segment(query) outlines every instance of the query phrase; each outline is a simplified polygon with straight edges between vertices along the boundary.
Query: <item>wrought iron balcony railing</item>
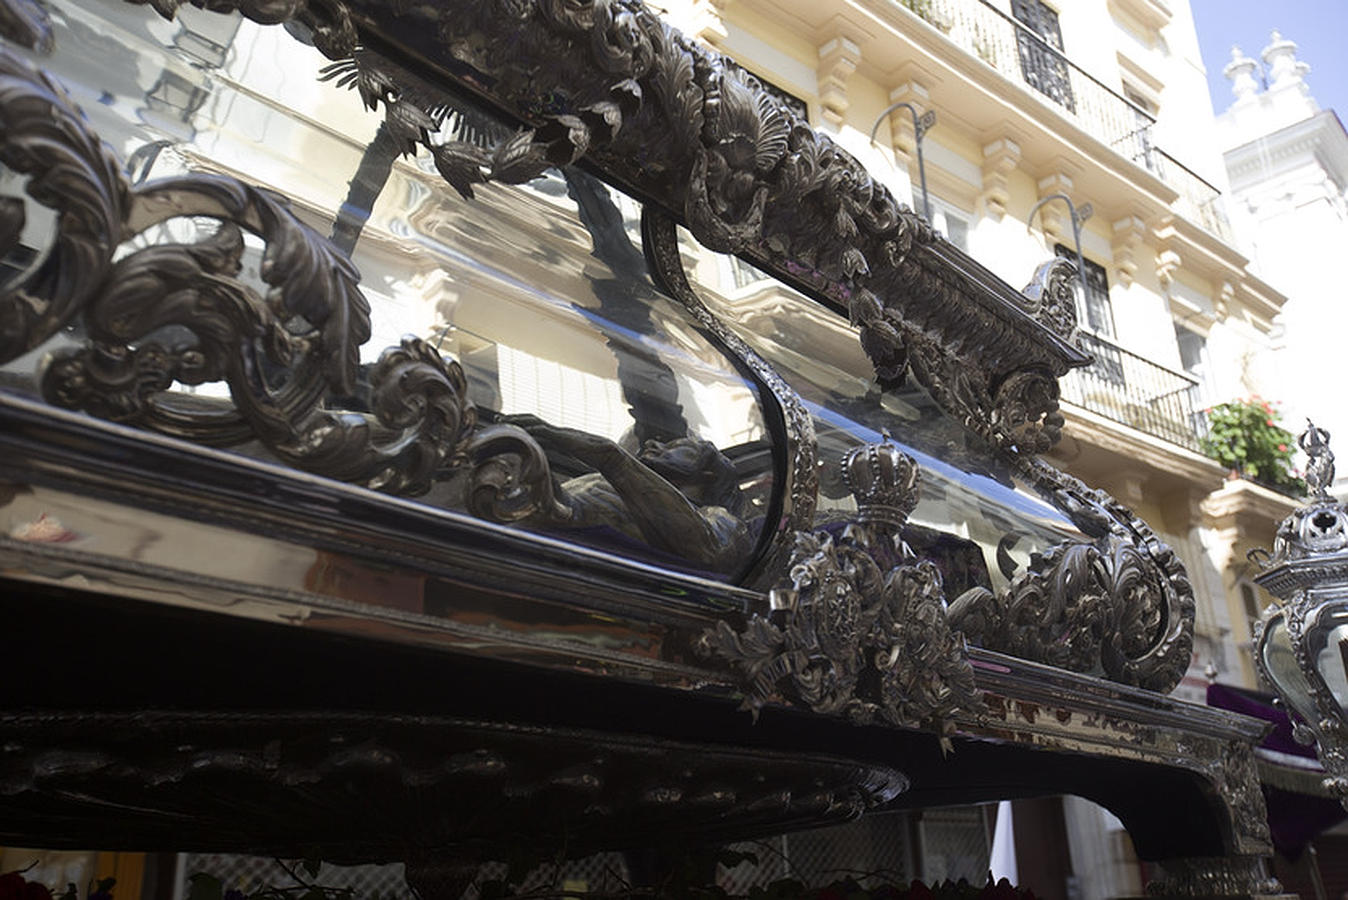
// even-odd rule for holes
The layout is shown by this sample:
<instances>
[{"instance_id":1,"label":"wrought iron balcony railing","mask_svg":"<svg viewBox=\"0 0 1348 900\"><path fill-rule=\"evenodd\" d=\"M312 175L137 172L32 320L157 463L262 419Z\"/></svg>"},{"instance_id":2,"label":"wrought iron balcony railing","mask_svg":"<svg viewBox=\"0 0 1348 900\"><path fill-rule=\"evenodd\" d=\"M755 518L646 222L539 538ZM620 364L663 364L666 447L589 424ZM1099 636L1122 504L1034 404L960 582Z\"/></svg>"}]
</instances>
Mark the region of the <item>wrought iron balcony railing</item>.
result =
<instances>
[{"instance_id":1,"label":"wrought iron balcony railing","mask_svg":"<svg viewBox=\"0 0 1348 900\"><path fill-rule=\"evenodd\" d=\"M1192 376L1166 368L1092 334L1084 332L1078 336L1078 344L1096 358L1090 366L1074 370L1060 380L1063 399L1107 418L1194 451L1200 451L1200 441L1207 428L1199 396L1200 382Z\"/></svg>"},{"instance_id":2,"label":"wrought iron balcony railing","mask_svg":"<svg viewBox=\"0 0 1348 900\"><path fill-rule=\"evenodd\" d=\"M1153 144L1154 116L1073 63L1061 50L1032 29L983 0L893 0L943 32L956 45L975 56L1010 81L1026 84L1061 108L1080 128L1130 161L1148 170L1181 194L1174 207L1178 213L1229 244L1232 240L1231 228L1221 205L1220 191Z\"/></svg>"},{"instance_id":3,"label":"wrought iron balcony railing","mask_svg":"<svg viewBox=\"0 0 1348 900\"><path fill-rule=\"evenodd\" d=\"M1154 148L1146 155L1145 166L1181 194L1174 207L1178 213L1228 244L1234 244L1234 234L1226 212L1221 192L1212 185L1159 148Z\"/></svg>"}]
</instances>

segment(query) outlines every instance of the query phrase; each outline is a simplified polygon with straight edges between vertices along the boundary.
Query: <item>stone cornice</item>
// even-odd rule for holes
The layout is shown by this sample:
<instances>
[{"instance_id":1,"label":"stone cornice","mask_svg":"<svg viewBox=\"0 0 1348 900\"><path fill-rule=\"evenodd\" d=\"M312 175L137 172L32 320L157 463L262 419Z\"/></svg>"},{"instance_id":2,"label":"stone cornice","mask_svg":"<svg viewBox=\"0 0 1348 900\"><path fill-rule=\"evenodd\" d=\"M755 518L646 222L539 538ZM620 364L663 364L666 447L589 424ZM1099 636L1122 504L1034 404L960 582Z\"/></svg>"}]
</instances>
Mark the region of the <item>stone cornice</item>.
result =
<instances>
[{"instance_id":1,"label":"stone cornice","mask_svg":"<svg viewBox=\"0 0 1348 900\"><path fill-rule=\"evenodd\" d=\"M1239 190L1244 176L1251 176L1250 181L1263 176L1270 163L1286 164L1302 156L1307 163L1314 162L1327 169L1339 182L1348 181L1348 135L1338 117L1332 110L1326 110L1226 151L1224 156L1233 184L1233 190Z\"/></svg>"},{"instance_id":2,"label":"stone cornice","mask_svg":"<svg viewBox=\"0 0 1348 900\"><path fill-rule=\"evenodd\" d=\"M1218 528L1240 527L1244 529L1265 532L1271 537L1280 521L1287 517L1298 505L1298 501L1245 479L1231 479L1222 488L1212 493L1203 501L1202 510L1210 526Z\"/></svg>"}]
</instances>

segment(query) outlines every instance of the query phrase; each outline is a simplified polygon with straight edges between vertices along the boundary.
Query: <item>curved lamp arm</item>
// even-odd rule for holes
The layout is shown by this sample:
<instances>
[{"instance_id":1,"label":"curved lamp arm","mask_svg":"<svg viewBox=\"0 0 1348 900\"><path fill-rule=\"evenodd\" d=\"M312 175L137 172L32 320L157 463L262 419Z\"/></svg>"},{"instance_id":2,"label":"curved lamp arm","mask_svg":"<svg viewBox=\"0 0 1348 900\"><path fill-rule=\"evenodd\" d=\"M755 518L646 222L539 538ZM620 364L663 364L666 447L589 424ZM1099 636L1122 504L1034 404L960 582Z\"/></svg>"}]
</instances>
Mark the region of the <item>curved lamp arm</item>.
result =
<instances>
[{"instance_id":1,"label":"curved lamp arm","mask_svg":"<svg viewBox=\"0 0 1348 900\"><path fill-rule=\"evenodd\" d=\"M1042 198L1031 210L1027 218L1027 233L1031 228L1035 216L1043 206L1051 201L1060 200L1066 204L1070 213L1076 259L1078 280L1081 287L1083 303L1086 296L1087 286L1081 246L1081 225L1093 215L1093 206L1087 203L1078 208L1065 193L1053 193Z\"/></svg>"},{"instance_id":2,"label":"curved lamp arm","mask_svg":"<svg viewBox=\"0 0 1348 900\"><path fill-rule=\"evenodd\" d=\"M912 103L905 101L899 101L888 106L876 119L870 133L870 142L874 144L877 131L880 125L889 114L900 108L906 108L912 118L915 136L916 149L923 204L923 215L930 223L931 213L925 171L923 152L923 139L925 135L936 122L936 114L934 110L928 110L920 116Z\"/></svg>"}]
</instances>

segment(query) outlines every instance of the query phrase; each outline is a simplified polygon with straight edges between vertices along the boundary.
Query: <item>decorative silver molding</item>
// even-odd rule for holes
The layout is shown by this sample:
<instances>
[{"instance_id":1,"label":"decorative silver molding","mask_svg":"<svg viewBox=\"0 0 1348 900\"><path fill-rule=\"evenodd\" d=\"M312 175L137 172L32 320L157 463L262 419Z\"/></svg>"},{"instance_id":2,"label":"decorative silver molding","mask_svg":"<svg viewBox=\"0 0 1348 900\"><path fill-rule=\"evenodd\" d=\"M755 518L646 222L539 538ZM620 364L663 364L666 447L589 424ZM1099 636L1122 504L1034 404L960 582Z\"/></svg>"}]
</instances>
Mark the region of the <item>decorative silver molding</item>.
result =
<instances>
[{"instance_id":1,"label":"decorative silver molding","mask_svg":"<svg viewBox=\"0 0 1348 900\"><path fill-rule=\"evenodd\" d=\"M772 590L770 615L752 614L741 630L724 621L702 635L698 649L728 661L740 676L747 708L756 711L778 696L822 714L842 715L859 724L878 718L899 726L930 728L945 737L954 730L952 717L957 711L976 712L982 707L963 636L948 624L941 575L932 562L915 559L900 537L901 529L918 498L919 472L917 463L890 443L855 447L843 461L846 480L858 502L858 519L837 536L827 531L798 532L790 569L790 586Z\"/></svg>"},{"instance_id":2,"label":"decorative silver molding","mask_svg":"<svg viewBox=\"0 0 1348 900\"><path fill-rule=\"evenodd\" d=\"M1268 875L1263 858L1258 855L1164 860L1161 865L1165 875L1148 883L1147 894L1152 897L1169 898L1228 898L1291 897L1296 895L1284 895L1281 883Z\"/></svg>"},{"instance_id":3,"label":"decorative silver molding","mask_svg":"<svg viewBox=\"0 0 1348 900\"><path fill-rule=\"evenodd\" d=\"M242 852L264 846L296 856L318 846L335 858L404 859L421 851L441 862L518 851L522 840L540 852L625 846L623 840L655 841L663 832L684 829L727 841L778 833L781 829L844 822L894 799L909 787L908 777L891 767L816 754L665 740L656 737L431 716L297 709L280 712L199 712L142 708L123 713L64 709L0 714L0 836L53 840L52 847L95 843L114 831L124 842ZM362 816L333 816L353 796L365 798ZM456 807L472 810L472 816L446 813Z\"/></svg>"},{"instance_id":4,"label":"decorative silver molding","mask_svg":"<svg viewBox=\"0 0 1348 900\"><path fill-rule=\"evenodd\" d=\"M45 75L0 47L0 162L28 177L27 196L59 213L54 247L44 264L0 293L0 363L38 346L78 317L90 335L86 345L54 352L44 361L40 380L45 398L56 405L218 447L257 439L281 460L300 469L391 493L421 494L449 469L466 472L469 511L495 521L516 521L554 507L551 476L543 450L524 430L507 424L479 428L461 368L413 337L386 351L371 372L373 416L325 410L327 394L348 395L355 389L360 347L370 336L369 306L358 287L359 273L347 258L291 214L284 198L227 177L196 175L129 185L110 150L94 135L66 93ZM217 232L195 243L151 245L112 261L117 246L157 224L182 215L218 219ZM191 385L223 380L230 389L232 404L185 403L165 393L175 381ZM239 278L246 229L266 242L259 273L269 290L266 298ZM168 345L148 338L169 324L188 329L196 339L190 344ZM22 221L23 204L5 204L6 216ZM12 247L19 230L10 226L0 252ZM261 377L267 366L284 376Z\"/></svg>"},{"instance_id":5,"label":"decorative silver molding","mask_svg":"<svg viewBox=\"0 0 1348 900\"><path fill-rule=\"evenodd\" d=\"M1185 735L1178 744L1186 767L1205 775L1210 793L1219 799L1230 815L1231 839L1230 845L1234 852L1255 857L1269 852L1272 840L1267 818L1267 809L1251 741Z\"/></svg>"},{"instance_id":6,"label":"decorative silver molding","mask_svg":"<svg viewBox=\"0 0 1348 900\"><path fill-rule=\"evenodd\" d=\"M746 367L765 390L764 400L775 406L785 430L781 442L789 464L783 474L788 480L777 493L783 498L783 508L776 518L773 543L746 580L747 585L761 584L766 588L786 570L795 535L808 529L814 518L818 492L817 446L812 418L798 394L788 385L778 372L707 308L688 281L678 243L677 226L672 218L647 206L643 211L642 224L643 243L654 273L668 292L691 312L698 322L731 352Z\"/></svg>"},{"instance_id":7,"label":"decorative silver molding","mask_svg":"<svg viewBox=\"0 0 1348 900\"><path fill-rule=\"evenodd\" d=\"M1038 459L1021 459L1018 474L1065 512L1093 542L1059 544L1033 557L1029 568L998 594L979 587L964 593L951 604L950 619L974 644L1018 657L1082 672L1100 671L1111 680L1163 692L1172 690L1188 668L1195 608L1192 590L1182 563L1145 523L1102 491L1095 490Z\"/></svg>"}]
</instances>

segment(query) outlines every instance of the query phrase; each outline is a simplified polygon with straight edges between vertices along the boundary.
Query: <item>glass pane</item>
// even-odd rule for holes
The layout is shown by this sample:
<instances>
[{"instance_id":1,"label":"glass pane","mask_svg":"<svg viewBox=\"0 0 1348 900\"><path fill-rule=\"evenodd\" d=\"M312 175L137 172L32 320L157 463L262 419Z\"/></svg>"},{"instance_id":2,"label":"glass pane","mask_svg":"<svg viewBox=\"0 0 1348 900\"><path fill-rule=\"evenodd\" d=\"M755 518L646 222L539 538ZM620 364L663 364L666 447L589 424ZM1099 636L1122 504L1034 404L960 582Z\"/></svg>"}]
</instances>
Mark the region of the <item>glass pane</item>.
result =
<instances>
[{"instance_id":1,"label":"glass pane","mask_svg":"<svg viewBox=\"0 0 1348 900\"><path fill-rule=\"evenodd\" d=\"M1307 644L1319 673L1341 710L1348 716L1348 610L1330 600L1330 605L1323 607L1307 630Z\"/></svg>"},{"instance_id":2,"label":"glass pane","mask_svg":"<svg viewBox=\"0 0 1348 900\"><path fill-rule=\"evenodd\" d=\"M1312 725L1318 723L1320 716L1317 711L1309 683L1299 665L1291 642L1284 615L1279 614L1271 618L1267 624L1261 649L1264 666L1280 694L1303 721Z\"/></svg>"},{"instance_id":3,"label":"glass pane","mask_svg":"<svg viewBox=\"0 0 1348 900\"><path fill-rule=\"evenodd\" d=\"M444 182L426 150L410 157L354 92L317 79L327 61L284 30L185 7L168 23L146 6L107 2L88 10L57 2L56 54L40 63L66 81L105 141L126 161L133 180L196 172L224 173L287 195L303 221L350 251L372 310L373 337L360 348L361 376L353 396L329 400L329 408L372 418L371 375L380 353L409 333L462 364L480 424L520 427L545 451L558 504L517 524L528 529L703 574L730 579L750 566L774 483L767 427L756 387L680 305L656 290L645 269L637 204L581 170L552 171L524 187L482 186L466 201ZM477 111L451 108L436 139L485 143L512 131ZM198 241L215 233L218 222L183 218L158 226L118 251L124 256L152 243ZM10 388L34 392L37 358L56 344L83 340L79 326L5 368ZM174 386L174 399L228 412L229 392L221 382ZM447 470L427 496L428 503L466 509L465 479ZM262 243L249 237L242 272L259 292ZM3 277L30 262L7 259ZM42 235L34 234L30 256L42 253ZM265 456L256 442L239 450Z\"/></svg>"},{"instance_id":4,"label":"glass pane","mask_svg":"<svg viewBox=\"0 0 1348 900\"><path fill-rule=\"evenodd\" d=\"M913 384L882 394L874 386L873 367L862 350L855 330L846 319L761 273L755 280L741 277L747 263L701 249L687 232L680 232L686 258L698 259L690 274L707 303L779 371L803 399L812 414L819 443L821 489L816 524L822 528L854 518L856 505L841 477L840 463L847 452L859 444L881 440L886 429L922 468L921 498L904 536L914 550L937 561L945 577L948 598L976 585L998 589L1026 568L1031 552L1041 552L1063 540L1086 540L1059 510L1017 484L999 463L977 448L965 429Z\"/></svg>"}]
</instances>

